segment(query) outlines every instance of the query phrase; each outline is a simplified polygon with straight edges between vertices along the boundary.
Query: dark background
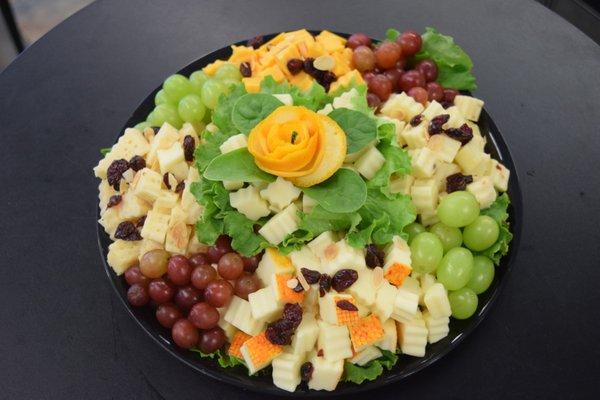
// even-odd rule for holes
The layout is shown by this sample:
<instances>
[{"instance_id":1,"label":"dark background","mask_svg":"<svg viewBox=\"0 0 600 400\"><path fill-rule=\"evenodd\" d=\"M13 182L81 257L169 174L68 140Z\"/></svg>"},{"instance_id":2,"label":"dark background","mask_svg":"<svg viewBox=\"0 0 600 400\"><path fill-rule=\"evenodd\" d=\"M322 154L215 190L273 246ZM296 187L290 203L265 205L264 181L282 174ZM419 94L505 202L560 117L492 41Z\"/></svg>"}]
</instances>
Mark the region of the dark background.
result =
<instances>
[{"instance_id":1,"label":"dark background","mask_svg":"<svg viewBox=\"0 0 600 400\"><path fill-rule=\"evenodd\" d=\"M600 394L599 329L600 283L600 47L573 27L537 3L522 1L301 1L131 1L101 0L70 18L26 51L0 75L0 184L0 252L3 271L0 290L0 398L13 399L162 399L257 399L262 397L230 388L192 372L160 349L127 315L103 273L96 242L96 181L91 170L99 158L98 149L109 145L140 100L169 74L213 49L256 34L304 27L352 32L358 29L372 36L383 36L386 27L423 30L428 24L453 37L473 57L479 88L475 94L484 99L512 152L523 191L524 217L522 238L517 260L501 295L485 321L457 349L431 367L402 382L372 393L381 398L598 398Z\"/></svg>"}]
</instances>

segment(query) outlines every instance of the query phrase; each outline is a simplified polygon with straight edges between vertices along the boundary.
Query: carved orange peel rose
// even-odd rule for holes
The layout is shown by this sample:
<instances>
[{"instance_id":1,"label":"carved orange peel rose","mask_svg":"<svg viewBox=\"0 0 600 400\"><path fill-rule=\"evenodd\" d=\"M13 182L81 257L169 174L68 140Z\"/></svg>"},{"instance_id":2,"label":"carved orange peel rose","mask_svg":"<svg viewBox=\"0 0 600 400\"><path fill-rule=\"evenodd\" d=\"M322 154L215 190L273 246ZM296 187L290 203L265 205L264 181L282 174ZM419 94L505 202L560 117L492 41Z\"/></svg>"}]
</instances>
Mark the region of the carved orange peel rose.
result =
<instances>
[{"instance_id":1,"label":"carved orange peel rose","mask_svg":"<svg viewBox=\"0 0 600 400\"><path fill-rule=\"evenodd\" d=\"M248 140L248 150L254 156L257 167L271 174L287 178L297 186L308 187L319 183L329 178L342 166L346 153L346 135L336 122L324 115L318 114L302 106L280 106L251 130Z\"/></svg>"}]
</instances>

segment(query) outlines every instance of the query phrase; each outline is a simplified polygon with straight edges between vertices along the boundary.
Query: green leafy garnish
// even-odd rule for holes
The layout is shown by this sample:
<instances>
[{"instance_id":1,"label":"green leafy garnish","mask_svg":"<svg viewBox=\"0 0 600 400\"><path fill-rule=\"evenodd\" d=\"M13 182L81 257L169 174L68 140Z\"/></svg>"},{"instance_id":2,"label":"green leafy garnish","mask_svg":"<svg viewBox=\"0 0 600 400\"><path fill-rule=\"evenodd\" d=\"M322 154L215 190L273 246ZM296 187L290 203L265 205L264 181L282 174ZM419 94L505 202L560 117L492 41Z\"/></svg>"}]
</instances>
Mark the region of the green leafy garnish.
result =
<instances>
[{"instance_id":1,"label":"green leafy garnish","mask_svg":"<svg viewBox=\"0 0 600 400\"><path fill-rule=\"evenodd\" d=\"M333 102L333 99L342 95L349 92L353 94L350 98L350 104L352 109L356 111L362 112L364 114L372 116L374 112L369 106L366 98L367 92L367 86L363 83L357 83L353 78L352 81L348 84L338 88L333 92L329 94L330 101L328 102Z\"/></svg>"},{"instance_id":2,"label":"green leafy garnish","mask_svg":"<svg viewBox=\"0 0 600 400\"><path fill-rule=\"evenodd\" d=\"M230 211L225 214L224 221L224 232L232 238L232 248L237 251L247 256L256 254L269 246L269 243L260 235L254 232L254 226L256 222L249 219L244 215L236 211Z\"/></svg>"},{"instance_id":3,"label":"green leafy garnish","mask_svg":"<svg viewBox=\"0 0 600 400\"><path fill-rule=\"evenodd\" d=\"M495 265L499 265L501 258L508 253L510 243L514 235L509 231L509 224L507 221L509 215L507 211L510 201L508 194L506 193L500 195L490 207L481 211L481 215L486 215L491 217L496 220L500 227L499 237L495 243L487 249L480 252L478 254L483 255L491 259Z\"/></svg>"},{"instance_id":4,"label":"green leafy garnish","mask_svg":"<svg viewBox=\"0 0 600 400\"><path fill-rule=\"evenodd\" d=\"M376 139L377 135L377 124L375 120L365 113L345 108L337 108L327 115L334 120L342 129L346 133L347 139L347 153L350 154L360 150Z\"/></svg>"},{"instance_id":5,"label":"green leafy garnish","mask_svg":"<svg viewBox=\"0 0 600 400\"><path fill-rule=\"evenodd\" d=\"M400 32L398 30L391 28L386 31L386 38L391 41L394 41L400 36Z\"/></svg>"},{"instance_id":6,"label":"green leafy garnish","mask_svg":"<svg viewBox=\"0 0 600 400\"><path fill-rule=\"evenodd\" d=\"M283 105L283 103L273 96L265 93L250 93L244 95L238 99L233 108L231 118L233 125L242 133L247 134L261 121L270 114L277 108Z\"/></svg>"},{"instance_id":7,"label":"green leafy garnish","mask_svg":"<svg viewBox=\"0 0 600 400\"><path fill-rule=\"evenodd\" d=\"M438 69L438 76L437 80L444 88L451 88L459 90L475 90L477 87L474 77L471 72L473 64L471 59L461 47L454 43L453 37L443 35L433 28L427 27L425 32L422 36L423 43L421 49L415 56L415 60L431 59L436 62Z\"/></svg>"},{"instance_id":8,"label":"green leafy garnish","mask_svg":"<svg viewBox=\"0 0 600 400\"><path fill-rule=\"evenodd\" d=\"M398 355L386 350L381 350L383 355L379 358L371 361L364 366L360 366L347 362L344 365L344 376L343 380L347 382L352 382L356 384L361 384L365 381L371 381L376 379L383 373L384 369L390 370L396 363L398 359Z\"/></svg>"},{"instance_id":9,"label":"green leafy garnish","mask_svg":"<svg viewBox=\"0 0 600 400\"><path fill-rule=\"evenodd\" d=\"M367 192L367 188L363 179L355 172L349 169L341 168L331 177L320 184L305 188L302 188L303 192L318 202L321 207L330 212L339 213L347 213L356 211L365 203Z\"/></svg>"},{"instance_id":10,"label":"green leafy garnish","mask_svg":"<svg viewBox=\"0 0 600 400\"><path fill-rule=\"evenodd\" d=\"M227 95L221 95L219 99L218 104L212 114L212 122L223 132L224 132L230 136L239 132L232 120L232 113L234 106L239 99L247 93L243 83L239 83L234 86L232 91Z\"/></svg>"},{"instance_id":11,"label":"green leafy garnish","mask_svg":"<svg viewBox=\"0 0 600 400\"><path fill-rule=\"evenodd\" d=\"M112 147L108 147L110 148L102 148L100 149L100 153L103 155L107 155L112 149Z\"/></svg>"},{"instance_id":12,"label":"green leafy garnish","mask_svg":"<svg viewBox=\"0 0 600 400\"><path fill-rule=\"evenodd\" d=\"M271 182L275 180L275 177L261 170L256 164L253 156L249 153L247 148L245 147L216 156L208 165L203 174L206 179L216 181L238 181L249 182L262 181Z\"/></svg>"},{"instance_id":13,"label":"green leafy garnish","mask_svg":"<svg viewBox=\"0 0 600 400\"><path fill-rule=\"evenodd\" d=\"M229 368L237 366L242 366L246 367L244 362L236 357L232 356L223 350L221 349L213 353L207 354L202 352L198 349L193 348L189 350L197 354L202 358L216 359L220 366L224 368Z\"/></svg>"},{"instance_id":14,"label":"green leafy garnish","mask_svg":"<svg viewBox=\"0 0 600 400\"><path fill-rule=\"evenodd\" d=\"M301 91L298 87L291 85L286 81L279 83L274 80L272 76L266 76L261 82L261 93L274 94L291 94L295 106L303 106L311 110L316 111L320 109L330 101L330 100L324 88L315 81L307 91Z\"/></svg>"},{"instance_id":15,"label":"green leafy garnish","mask_svg":"<svg viewBox=\"0 0 600 400\"><path fill-rule=\"evenodd\" d=\"M205 131L202 136L203 140L202 144L196 147L194 154L195 162L199 172L203 173L209 164L213 159L221 154L220 147L230 135L225 134L220 131L213 133Z\"/></svg>"}]
</instances>

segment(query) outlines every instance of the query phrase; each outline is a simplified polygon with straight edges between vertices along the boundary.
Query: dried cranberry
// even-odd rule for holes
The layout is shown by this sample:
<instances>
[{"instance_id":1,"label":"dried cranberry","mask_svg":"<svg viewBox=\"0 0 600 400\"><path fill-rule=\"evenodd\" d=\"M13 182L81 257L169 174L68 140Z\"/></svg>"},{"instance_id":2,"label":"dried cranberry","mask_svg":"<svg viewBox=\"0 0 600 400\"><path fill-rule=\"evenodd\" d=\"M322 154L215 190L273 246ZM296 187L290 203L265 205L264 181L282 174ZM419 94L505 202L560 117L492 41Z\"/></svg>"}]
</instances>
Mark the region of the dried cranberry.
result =
<instances>
[{"instance_id":1,"label":"dried cranberry","mask_svg":"<svg viewBox=\"0 0 600 400\"><path fill-rule=\"evenodd\" d=\"M195 140L191 135L187 135L184 137L183 144L184 154L185 160L190 162L193 161L194 157L195 144Z\"/></svg>"},{"instance_id":2,"label":"dried cranberry","mask_svg":"<svg viewBox=\"0 0 600 400\"><path fill-rule=\"evenodd\" d=\"M107 208L110 208L119 204L122 200L122 196L119 194L118 194L110 197L109 200L107 204Z\"/></svg>"},{"instance_id":3,"label":"dried cranberry","mask_svg":"<svg viewBox=\"0 0 600 400\"><path fill-rule=\"evenodd\" d=\"M144 226L146 220L146 216L142 216L137 220L135 225L136 225L137 228L140 228Z\"/></svg>"},{"instance_id":4,"label":"dried cranberry","mask_svg":"<svg viewBox=\"0 0 600 400\"><path fill-rule=\"evenodd\" d=\"M347 300L339 300L341 301L337 301L336 306L341 309L343 310L350 311L358 311L358 309L354 304Z\"/></svg>"},{"instance_id":5,"label":"dried cranberry","mask_svg":"<svg viewBox=\"0 0 600 400\"><path fill-rule=\"evenodd\" d=\"M467 144L473 137L472 128L465 123L458 128L452 128L445 130L446 135L458 141L463 145Z\"/></svg>"},{"instance_id":6,"label":"dried cranberry","mask_svg":"<svg viewBox=\"0 0 600 400\"><path fill-rule=\"evenodd\" d=\"M124 159L117 159L119 160L114 160L108 168L107 173L107 178L109 185L113 186L114 190L120 190L120 182L122 178L123 173L129 168L129 163Z\"/></svg>"},{"instance_id":7,"label":"dried cranberry","mask_svg":"<svg viewBox=\"0 0 600 400\"><path fill-rule=\"evenodd\" d=\"M297 328L300 323L302 319L302 309L300 305L295 303L286 303L283 310L282 319L286 320L292 323L293 329Z\"/></svg>"},{"instance_id":8,"label":"dried cranberry","mask_svg":"<svg viewBox=\"0 0 600 400\"><path fill-rule=\"evenodd\" d=\"M182 181L178 183L175 189L175 193L181 193L185 188L185 183L186 182Z\"/></svg>"},{"instance_id":9,"label":"dried cranberry","mask_svg":"<svg viewBox=\"0 0 600 400\"><path fill-rule=\"evenodd\" d=\"M366 252L365 259L366 263L369 268L382 267L384 263L384 254L375 244L371 244L366 247Z\"/></svg>"},{"instance_id":10,"label":"dried cranberry","mask_svg":"<svg viewBox=\"0 0 600 400\"><path fill-rule=\"evenodd\" d=\"M246 45L249 47L253 47L255 49L259 48L260 46L264 44L264 36L260 35L259 35L247 41Z\"/></svg>"},{"instance_id":11,"label":"dried cranberry","mask_svg":"<svg viewBox=\"0 0 600 400\"><path fill-rule=\"evenodd\" d=\"M266 329L265 334L268 340L272 343L278 345L287 345L291 344L291 339L293 335L295 328L292 322L288 320L284 319L281 319L269 324Z\"/></svg>"},{"instance_id":12,"label":"dried cranberry","mask_svg":"<svg viewBox=\"0 0 600 400\"><path fill-rule=\"evenodd\" d=\"M423 115L421 114L419 114L415 116L409 121L410 125L414 127L418 126L422 121L423 119Z\"/></svg>"},{"instance_id":13,"label":"dried cranberry","mask_svg":"<svg viewBox=\"0 0 600 400\"><path fill-rule=\"evenodd\" d=\"M321 276L321 275L318 271L307 269L309 268L301 268L301 272L308 284L315 284L320 281L319 280Z\"/></svg>"},{"instance_id":14,"label":"dried cranberry","mask_svg":"<svg viewBox=\"0 0 600 400\"><path fill-rule=\"evenodd\" d=\"M313 375L314 368L311 362L306 362L304 363L303 363L300 369L301 379L303 382L307 383L312 377L312 373Z\"/></svg>"},{"instance_id":15,"label":"dried cranberry","mask_svg":"<svg viewBox=\"0 0 600 400\"><path fill-rule=\"evenodd\" d=\"M471 175L464 175L461 173L454 173L456 174L449 175L446 179L447 194L452 192L465 190L467 185L473 182L473 179Z\"/></svg>"},{"instance_id":16,"label":"dried cranberry","mask_svg":"<svg viewBox=\"0 0 600 400\"><path fill-rule=\"evenodd\" d=\"M116 239L120 239L128 241L133 241L142 240L141 236L133 222L129 221L122 221L118 226L115 232L114 236Z\"/></svg>"},{"instance_id":17,"label":"dried cranberry","mask_svg":"<svg viewBox=\"0 0 600 400\"><path fill-rule=\"evenodd\" d=\"M332 288L338 292L340 292L350 287L358 278L358 274L356 270L350 269L343 269L336 272L333 277L331 284Z\"/></svg>"},{"instance_id":18,"label":"dried cranberry","mask_svg":"<svg viewBox=\"0 0 600 400\"><path fill-rule=\"evenodd\" d=\"M143 157L136 155L131 158L129 162L129 168L136 172L146 167L146 163Z\"/></svg>"},{"instance_id":19,"label":"dried cranberry","mask_svg":"<svg viewBox=\"0 0 600 400\"><path fill-rule=\"evenodd\" d=\"M329 275L327 274L321 274L319 281L319 287L320 297L323 297L330 290L331 286L331 279Z\"/></svg>"},{"instance_id":20,"label":"dried cranberry","mask_svg":"<svg viewBox=\"0 0 600 400\"><path fill-rule=\"evenodd\" d=\"M332 83L336 81L337 79L336 75L333 72L329 71L323 71L317 78L318 81L327 91Z\"/></svg>"},{"instance_id":21,"label":"dried cranberry","mask_svg":"<svg viewBox=\"0 0 600 400\"><path fill-rule=\"evenodd\" d=\"M252 73L251 66L249 62L241 62L240 65L239 69L242 76L245 77L251 77Z\"/></svg>"},{"instance_id":22,"label":"dried cranberry","mask_svg":"<svg viewBox=\"0 0 600 400\"><path fill-rule=\"evenodd\" d=\"M170 191L171 187L169 180L169 173L165 173L163 176L163 182L166 187L167 187Z\"/></svg>"},{"instance_id":23,"label":"dried cranberry","mask_svg":"<svg viewBox=\"0 0 600 400\"><path fill-rule=\"evenodd\" d=\"M302 71L304 66L304 62L300 59L294 58L295 59L290 59L287 63L287 67L289 71L292 75L296 75Z\"/></svg>"},{"instance_id":24,"label":"dried cranberry","mask_svg":"<svg viewBox=\"0 0 600 400\"><path fill-rule=\"evenodd\" d=\"M429 124L428 129L428 134L433 135L441 133L443 129L442 126L449 120L450 116L449 114L443 114L433 117Z\"/></svg>"},{"instance_id":25,"label":"dried cranberry","mask_svg":"<svg viewBox=\"0 0 600 400\"><path fill-rule=\"evenodd\" d=\"M308 74L314 77L319 75L320 71L314 67L314 58L309 58L305 59L303 63L304 71Z\"/></svg>"},{"instance_id":26,"label":"dried cranberry","mask_svg":"<svg viewBox=\"0 0 600 400\"><path fill-rule=\"evenodd\" d=\"M298 282L298 283L292 290L297 293L300 293L305 290L304 289L302 285Z\"/></svg>"}]
</instances>

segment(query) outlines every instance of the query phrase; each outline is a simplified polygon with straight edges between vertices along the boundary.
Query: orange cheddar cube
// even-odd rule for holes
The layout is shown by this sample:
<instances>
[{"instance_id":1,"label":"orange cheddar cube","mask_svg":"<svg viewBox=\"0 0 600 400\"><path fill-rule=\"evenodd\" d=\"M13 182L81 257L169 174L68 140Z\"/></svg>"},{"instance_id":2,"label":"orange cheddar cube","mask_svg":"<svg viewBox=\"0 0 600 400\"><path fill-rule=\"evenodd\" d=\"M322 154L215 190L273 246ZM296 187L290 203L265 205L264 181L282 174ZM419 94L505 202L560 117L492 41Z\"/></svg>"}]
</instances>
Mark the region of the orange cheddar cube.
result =
<instances>
[{"instance_id":1,"label":"orange cheddar cube","mask_svg":"<svg viewBox=\"0 0 600 400\"><path fill-rule=\"evenodd\" d=\"M304 291L296 292L288 286L288 281L295 279L293 275L285 273L286 274L275 274L273 277L273 286L276 290L276 297L279 302L284 303L301 303L304 298Z\"/></svg>"},{"instance_id":2,"label":"orange cheddar cube","mask_svg":"<svg viewBox=\"0 0 600 400\"><path fill-rule=\"evenodd\" d=\"M364 84L364 80L361 75L357 70L352 70L346 74L342 76L336 81L331 84L330 88L330 92L334 91L341 87L347 86L353 83L358 84Z\"/></svg>"},{"instance_id":3,"label":"orange cheddar cube","mask_svg":"<svg viewBox=\"0 0 600 400\"><path fill-rule=\"evenodd\" d=\"M410 275L412 269L411 267L401 263L394 263L386 270L384 276L388 281L394 285L398 286L402 285L405 278Z\"/></svg>"},{"instance_id":4,"label":"orange cheddar cube","mask_svg":"<svg viewBox=\"0 0 600 400\"><path fill-rule=\"evenodd\" d=\"M365 348L374 344L381 340L384 336L384 330L380 320L373 314L361 319L349 326L350 338L355 352L359 352Z\"/></svg>"},{"instance_id":5,"label":"orange cheddar cube","mask_svg":"<svg viewBox=\"0 0 600 400\"><path fill-rule=\"evenodd\" d=\"M261 332L261 333L249 339L241 346L240 351L246 364L248 367L250 374L254 374L254 373L270 364L273 359L283 352L283 346L272 344L266 337L265 332Z\"/></svg>"},{"instance_id":6,"label":"orange cheddar cube","mask_svg":"<svg viewBox=\"0 0 600 400\"><path fill-rule=\"evenodd\" d=\"M232 63L239 64L242 62L248 62L252 61L255 57L255 50L251 47L241 46L237 46L233 45L235 46L231 46L232 50L232 54L228 61Z\"/></svg>"},{"instance_id":7,"label":"orange cheddar cube","mask_svg":"<svg viewBox=\"0 0 600 400\"><path fill-rule=\"evenodd\" d=\"M244 358L240 350L243 345L250 339L253 337L241 331L237 331L234 336L229 347L228 352L231 355L240 359Z\"/></svg>"},{"instance_id":8,"label":"orange cheddar cube","mask_svg":"<svg viewBox=\"0 0 600 400\"><path fill-rule=\"evenodd\" d=\"M261 78L255 77L250 77L248 78L243 78L242 81L244 84L245 88L248 93L256 93L260 91L260 84Z\"/></svg>"},{"instance_id":9,"label":"orange cheddar cube","mask_svg":"<svg viewBox=\"0 0 600 400\"><path fill-rule=\"evenodd\" d=\"M343 309L338 303L342 301L346 301L350 303L356 307L356 301L352 298L337 296L334 299L336 306L336 313L338 324L343 325L347 325L349 326L359 321L358 311L352 311Z\"/></svg>"},{"instance_id":10,"label":"orange cheddar cube","mask_svg":"<svg viewBox=\"0 0 600 400\"><path fill-rule=\"evenodd\" d=\"M307 73L303 72L301 72L296 75L290 76L289 80L291 84L298 87L302 90L309 90L312 85L314 81L312 77L310 77Z\"/></svg>"},{"instance_id":11,"label":"orange cheddar cube","mask_svg":"<svg viewBox=\"0 0 600 400\"><path fill-rule=\"evenodd\" d=\"M275 81L277 82L281 82L285 80L285 76L281 69L280 69L278 65L273 65L260 71L259 75L261 79L261 81L264 77L268 76L272 76Z\"/></svg>"},{"instance_id":12,"label":"orange cheddar cube","mask_svg":"<svg viewBox=\"0 0 600 400\"><path fill-rule=\"evenodd\" d=\"M337 51L345 49L346 40L344 38L325 30L320 33L320 34L316 36L316 41L323 46L324 50L331 53Z\"/></svg>"},{"instance_id":13,"label":"orange cheddar cube","mask_svg":"<svg viewBox=\"0 0 600 400\"><path fill-rule=\"evenodd\" d=\"M330 55L335 59L335 64L333 72L337 76L342 76L346 74L351 71L352 50L348 48L344 48L343 50L335 52Z\"/></svg>"}]
</instances>

